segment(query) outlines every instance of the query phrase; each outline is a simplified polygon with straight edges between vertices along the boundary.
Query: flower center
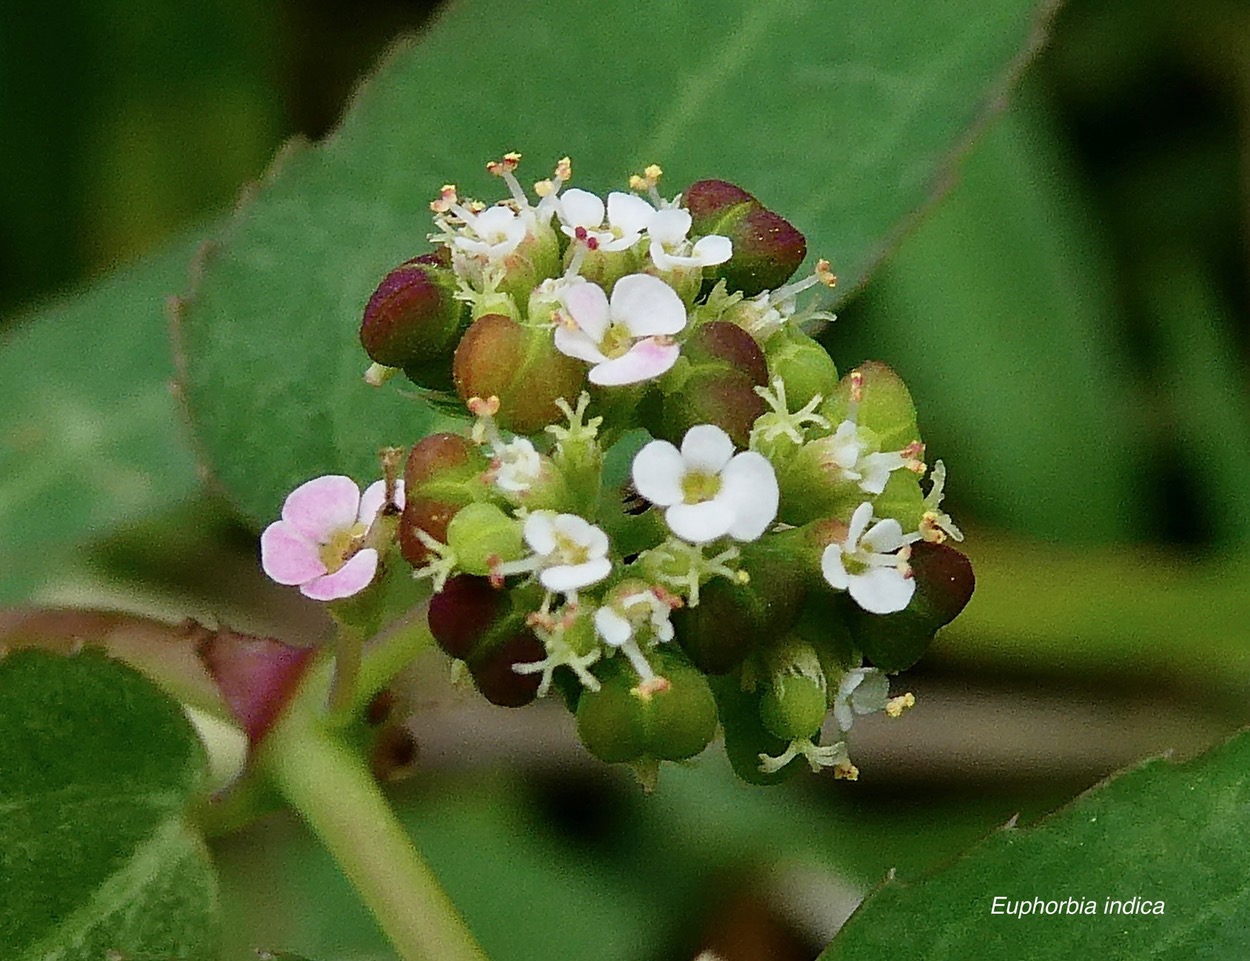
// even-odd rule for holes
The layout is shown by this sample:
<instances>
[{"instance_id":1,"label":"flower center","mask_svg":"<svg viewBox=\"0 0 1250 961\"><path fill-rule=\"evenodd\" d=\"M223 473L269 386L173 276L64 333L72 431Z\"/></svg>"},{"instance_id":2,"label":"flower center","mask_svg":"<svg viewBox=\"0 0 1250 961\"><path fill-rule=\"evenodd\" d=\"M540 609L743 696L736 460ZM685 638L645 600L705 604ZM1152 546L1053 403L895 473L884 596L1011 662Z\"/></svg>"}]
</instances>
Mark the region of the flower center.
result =
<instances>
[{"instance_id":1,"label":"flower center","mask_svg":"<svg viewBox=\"0 0 1250 961\"><path fill-rule=\"evenodd\" d=\"M684 502L688 504L698 503L710 500L719 493L721 486L721 480L718 474L695 471L687 471L682 479L682 489Z\"/></svg>"},{"instance_id":2,"label":"flower center","mask_svg":"<svg viewBox=\"0 0 1250 961\"><path fill-rule=\"evenodd\" d=\"M328 541L319 547L319 557L327 569L327 573L335 573L357 552L361 540L367 532L366 526L359 522L350 527L340 529L334 533Z\"/></svg>"},{"instance_id":3,"label":"flower center","mask_svg":"<svg viewBox=\"0 0 1250 961\"><path fill-rule=\"evenodd\" d=\"M575 566L587 563L590 559L590 554L587 546L580 543L564 534L555 533L556 551L562 563L566 565Z\"/></svg>"},{"instance_id":4,"label":"flower center","mask_svg":"<svg viewBox=\"0 0 1250 961\"><path fill-rule=\"evenodd\" d=\"M618 322L610 325L604 334L599 346L601 352L610 359L614 359L623 355L633 346L634 338L628 327Z\"/></svg>"}]
</instances>

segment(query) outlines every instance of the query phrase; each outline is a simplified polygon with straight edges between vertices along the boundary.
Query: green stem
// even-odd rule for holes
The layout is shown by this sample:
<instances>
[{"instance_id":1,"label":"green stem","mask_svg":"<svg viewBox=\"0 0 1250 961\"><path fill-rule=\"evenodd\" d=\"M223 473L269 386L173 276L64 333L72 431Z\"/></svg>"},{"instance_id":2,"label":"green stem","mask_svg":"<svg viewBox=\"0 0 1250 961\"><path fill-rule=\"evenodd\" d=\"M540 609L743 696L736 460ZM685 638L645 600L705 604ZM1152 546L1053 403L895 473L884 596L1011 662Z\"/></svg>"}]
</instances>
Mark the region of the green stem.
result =
<instances>
[{"instance_id":1,"label":"green stem","mask_svg":"<svg viewBox=\"0 0 1250 961\"><path fill-rule=\"evenodd\" d=\"M388 803L361 759L297 703L290 714L269 733L257 762L330 851L404 961L486 961L486 957L391 810Z\"/></svg>"}]
</instances>

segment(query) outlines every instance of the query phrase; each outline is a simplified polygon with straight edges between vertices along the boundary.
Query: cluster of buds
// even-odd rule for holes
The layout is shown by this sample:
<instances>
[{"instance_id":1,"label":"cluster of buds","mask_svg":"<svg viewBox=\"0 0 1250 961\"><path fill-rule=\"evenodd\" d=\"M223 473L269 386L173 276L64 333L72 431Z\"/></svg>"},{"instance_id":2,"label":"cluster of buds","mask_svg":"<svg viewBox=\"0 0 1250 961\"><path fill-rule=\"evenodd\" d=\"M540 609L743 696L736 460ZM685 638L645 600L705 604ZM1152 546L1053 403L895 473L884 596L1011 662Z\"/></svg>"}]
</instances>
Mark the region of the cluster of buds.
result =
<instances>
[{"instance_id":1,"label":"cluster of buds","mask_svg":"<svg viewBox=\"0 0 1250 961\"><path fill-rule=\"evenodd\" d=\"M405 262L385 277L365 308L360 339L372 361L365 380L378 386L402 371L428 399L470 415L462 432L429 435L409 449L401 481L394 466L362 496L347 478L319 478L297 489L261 541L264 567L274 578L334 604L355 603L399 557L433 587L428 623L436 640L492 703L516 707L555 691L575 714L582 743L604 761L628 763L649 783L663 760L684 760L704 750L720 730L735 771L752 782L773 783L806 766L855 779L847 737L856 716L879 711L897 717L915 698L891 694L889 676L912 665L973 593L972 568L948 542L963 536L940 505L946 475L940 460L928 469L911 396L900 378L884 364L868 363L842 376L810 331L832 316L797 299L836 283L826 261L795 281L807 251L804 235L746 191L720 180L698 181L672 200L661 197L654 165L605 198L573 187L567 158L529 196L515 177L520 155L510 154L487 167L508 186L509 199L488 207L446 185L432 205L435 251Z\"/></svg>"}]
</instances>

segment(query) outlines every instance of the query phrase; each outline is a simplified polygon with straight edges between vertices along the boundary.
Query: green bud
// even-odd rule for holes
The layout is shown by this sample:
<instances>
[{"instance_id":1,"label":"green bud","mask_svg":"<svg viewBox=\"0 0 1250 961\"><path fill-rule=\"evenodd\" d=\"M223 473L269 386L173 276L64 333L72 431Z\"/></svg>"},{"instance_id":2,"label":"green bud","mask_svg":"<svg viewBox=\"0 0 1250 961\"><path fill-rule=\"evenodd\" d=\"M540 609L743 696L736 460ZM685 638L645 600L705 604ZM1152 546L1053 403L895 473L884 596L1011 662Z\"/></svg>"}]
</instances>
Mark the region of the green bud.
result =
<instances>
[{"instance_id":1,"label":"green bud","mask_svg":"<svg viewBox=\"0 0 1250 961\"><path fill-rule=\"evenodd\" d=\"M454 272L443 264L438 254L427 254L409 261L391 271L372 294L364 310L360 331L361 344L372 361L386 366L404 369L410 378L423 386L441 388L448 386L446 371L462 326L467 322L466 306L454 296L458 288Z\"/></svg>"},{"instance_id":2,"label":"green bud","mask_svg":"<svg viewBox=\"0 0 1250 961\"><path fill-rule=\"evenodd\" d=\"M829 397L838 387L838 375L836 366L825 349L811 337L792 325L783 328L766 341L765 350L769 370L773 377L780 377L785 385L787 401L791 411L800 409L816 396Z\"/></svg>"},{"instance_id":3,"label":"green bud","mask_svg":"<svg viewBox=\"0 0 1250 961\"><path fill-rule=\"evenodd\" d=\"M712 282L724 278L730 291L739 290L749 297L779 287L794 274L806 255L806 241L802 234L783 218L767 209L753 196L735 185L720 180L705 180L693 184L681 197L692 216L692 235L720 234L733 242L733 256L726 263L709 269L707 273Z\"/></svg>"},{"instance_id":4,"label":"green bud","mask_svg":"<svg viewBox=\"0 0 1250 961\"><path fill-rule=\"evenodd\" d=\"M587 369L584 363L557 351L549 330L523 326L503 315L487 315L476 320L465 333L455 351L452 376L461 399L498 397L501 405L496 418L501 426L521 434L535 433L545 426L559 421L564 416L554 402L561 397L572 405L581 392Z\"/></svg>"},{"instance_id":5,"label":"green bud","mask_svg":"<svg viewBox=\"0 0 1250 961\"><path fill-rule=\"evenodd\" d=\"M586 249L583 244L574 243L569 245L564 260L566 269L577 250L584 251L578 274L583 278L602 287L609 296L615 283L623 277L638 272L640 265L639 258L633 250L609 251Z\"/></svg>"},{"instance_id":6,"label":"green bud","mask_svg":"<svg viewBox=\"0 0 1250 961\"><path fill-rule=\"evenodd\" d=\"M827 687L826 678L815 648L793 635L764 654L763 659L767 667L759 706L761 721L769 732L784 741L810 737L819 731L827 709Z\"/></svg>"},{"instance_id":7,"label":"green bud","mask_svg":"<svg viewBox=\"0 0 1250 961\"><path fill-rule=\"evenodd\" d=\"M448 524L446 542L455 553L459 568L469 574L488 575L494 563L519 559L524 553L521 524L494 504L476 502L468 504L458 511Z\"/></svg>"},{"instance_id":8,"label":"green bud","mask_svg":"<svg viewBox=\"0 0 1250 961\"><path fill-rule=\"evenodd\" d=\"M640 685L632 667L619 655L602 666L600 691L584 691L579 700L576 717L579 737L594 756L611 763L645 760L683 760L699 753L710 743L716 732L717 710L711 691L702 674L679 658L667 653L655 652L650 655L657 673L667 683L660 685Z\"/></svg>"},{"instance_id":9,"label":"green bud","mask_svg":"<svg viewBox=\"0 0 1250 961\"><path fill-rule=\"evenodd\" d=\"M779 771L766 775L760 769L760 755L779 756L788 748L789 741L773 734L763 725L759 704L764 690L743 691L739 677L735 674L712 678L712 684L724 737L725 750L735 773L743 780L755 785L771 785L780 783L805 767L802 758L797 757Z\"/></svg>"},{"instance_id":10,"label":"green bud","mask_svg":"<svg viewBox=\"0 0 1250 961\"><path fill-rule=\"evenodd\" d=\"M898 450L918 440L919 433L914 402L903 380L888 365L870 360L844 376L822 406L820 411L835 427L849 416L854 395L858 395L857 424L876 433L881 451Z\"/></svg>"},{"instance_id":11,"label":"green bud","mask_svg":"<svg viewBox=\"0 0 1250 961\"><path fill-rule=\"evenodd\" d=\"M524 304L534 288L547 278L559 275L562 271L560 246L556 233L549 223L534 223L530 231L513 252L504 261L504 275L498 289L510 296L515 303Z\"/></svg>"}]
</instances>

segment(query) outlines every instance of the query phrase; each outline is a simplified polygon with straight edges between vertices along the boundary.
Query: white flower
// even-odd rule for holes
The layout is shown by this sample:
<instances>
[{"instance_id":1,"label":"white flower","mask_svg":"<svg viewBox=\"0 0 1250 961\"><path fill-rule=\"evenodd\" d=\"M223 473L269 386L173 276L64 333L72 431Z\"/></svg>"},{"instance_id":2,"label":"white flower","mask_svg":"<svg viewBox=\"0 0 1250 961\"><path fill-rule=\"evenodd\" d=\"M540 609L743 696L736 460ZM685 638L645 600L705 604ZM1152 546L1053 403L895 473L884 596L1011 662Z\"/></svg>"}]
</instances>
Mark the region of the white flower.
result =
<instances>
[{"instance_id":1,"label":"white flower","mask_svg":"<svg viewBox=\"0 0 1250 961\"><path fill-rule=\"evenodd\" d=\"M539 571L539 582L548 590L568 594L601 581L611 572L611 562L607 555L609 542L605 532L578 516L571 514L556 514L551 511L536 511L526 518L523 530L524 539L536 555L533 567Z\"/></svg>"},{"instance_id":2,"label":"white flower","mask_svg":"<svg viewBox=\"0 0 1250 961\"><path fill-rule=\"evenodd\" d=\"M600 286L589 282L572 283L564 288L560 296L564 307L555 331L555 346L562 353L594 364L589 374L589 381L600 386L626 385L654 378L668 371L678 359L680 349L671 336L687 326L686 308L674 290L661 280L645 274L634 274L620 279L614 286L610 300Z\"/></svg>"},{"instance_id":3,"label":"white flower","mask_svg":"<svg viewBox=\"0 0 1250 961\"><path fill-rule=\"evenodd\" d=\"M655 590L649 589L627 595L611 606L603 606L597 609L594 616L595 631L606 644L622 651L634 667L642 682L655 681L655 675L640 646L639 634L652 644L666 643L672 640L675 632L670 617L673 602L660 596Z\"/></svg>"},{"instance_id":4,"label":"white flower","mask_svg":"<svg viewBox=\"0 0 1250 961\"><path fill-rule=\"evenodd\" d=\"M692 223L691 214L685 209L671 208L653 212L647 226L650 243L649 251L652 262L661 270L673 270L678 268L714 266L726 262L732 255L732 243L728 238L718 235L707 235L691 245L686 238Z\"/></svg>"},{"instance_id":5,"label":"white flower","mask_svg":"<svg viewBox=\"0 0 1250 961\"><path fill-rule=\"evenodd\" d=\"M868 444L854 419L847 419L840 424L833 435L816 442L823 447L822 461L841 481L857 484L861 491L871 494L880 494L884 489L892 471L908 466L911 462L904 451L880 452L868 452Z\"/></svg>"},{"instance_id":6,"label":"white flower","mask_svg":"<svg viewBox=\"0 0 1250 961\"><path fill-rule=\"evenodd\" d=\"M522 437L517 437L511 441L493 448L494 457L491 466L491 473L495 486L508 493L525 493L540 478L543 466L541 457L531 441Z\"/></svg>"},{"instance_id":7,"label":"white flower","mask_svg":"<svg viewBox=\"0 0 1250 961\"><path fill-rule=\"evenodd\" d=\"M282 519L270 524L261 535L262 567L267 575L279 584L299 586L301 593L315 600L328 601L349 597L363 590L374 580L379 564L378 551L372 547L361 547L368 532L386 501L386 485L383 480L370 485L363 494L351 478L339 475L327 475L305 482L289 494L282 508ZM402 509L404 503L403 482L397 481L395 487L395 506Z\"/></svg>"},{"instance_id":8,"label":"white flower","mask_svg":"<svg viewBox=\"0 0 1250 961\"><path fill-rule=\"evenodd\" d=\"M822 555L821 564L823 577L836 590L847 590L859 606L870 613L887 614L904 610L915 592L915 582L906 563L907 553L901 550L910 542L902 533L900 523L892 518L882 520L869 529L873 516L872 503L864 502L853 512L845 541L827 546Z\"/></svg>"},{"instance_id":9,"label":"white flower","mask_svg":"<svg viewBox=\"0 0 1250 961\"><path fill-rule=\"evenodd\" d=\"M459 211L466 224L456 234L452 242L455 247L471 255L493 262L502 261L516 250L529 231L527 223L511 208L504 206L492 206L476 216L461 207Z\"/></svg>"},{"instance_id":10,"label":"white flower","mask_svg":"<svg viewBox=\"0 0 1250 961\"><path fill-rule=\"evenodd\" d=\"M727 534L739 541L752 541L760 537L776 517L780 493L773 466L763 455L751 451L734 454L734 445L726 432L716 425L697 425L686 432L680 451L667 441L652 441L642 448L633 460L632 475L635 489L649 501L666 509L665 518L672 532L685 541L700 545Z\"/></svg>"},{"instance_id":11,"label":"white flower","mask_svg":"<svg viewBox=\"0 0 1250 961\"><path fill-rule=\"evenodd\" d=\"M833 713L840 729L845 732L851 729L856 714L864 715L886 710L889 700L889 681L887 676L878 669L861 667L845 672L840 680L833 707Z\"/></svg>"},{"instance_id":12,"label":"white flower","mask_svg":"<svg viewBox=\"0 0 1250 961\"><path fill-rule=\"evenodd\" d=\"M607 225L604 224L605 206L602 199L588 191L572 188L560 195L556 210L561 222L561 229L568 236L585 244L589 249L610 252L627 250L638 242L656 211L649 203L631 194L613 192L609 194L606 207Z\"/></svg>"}]
</instances>

